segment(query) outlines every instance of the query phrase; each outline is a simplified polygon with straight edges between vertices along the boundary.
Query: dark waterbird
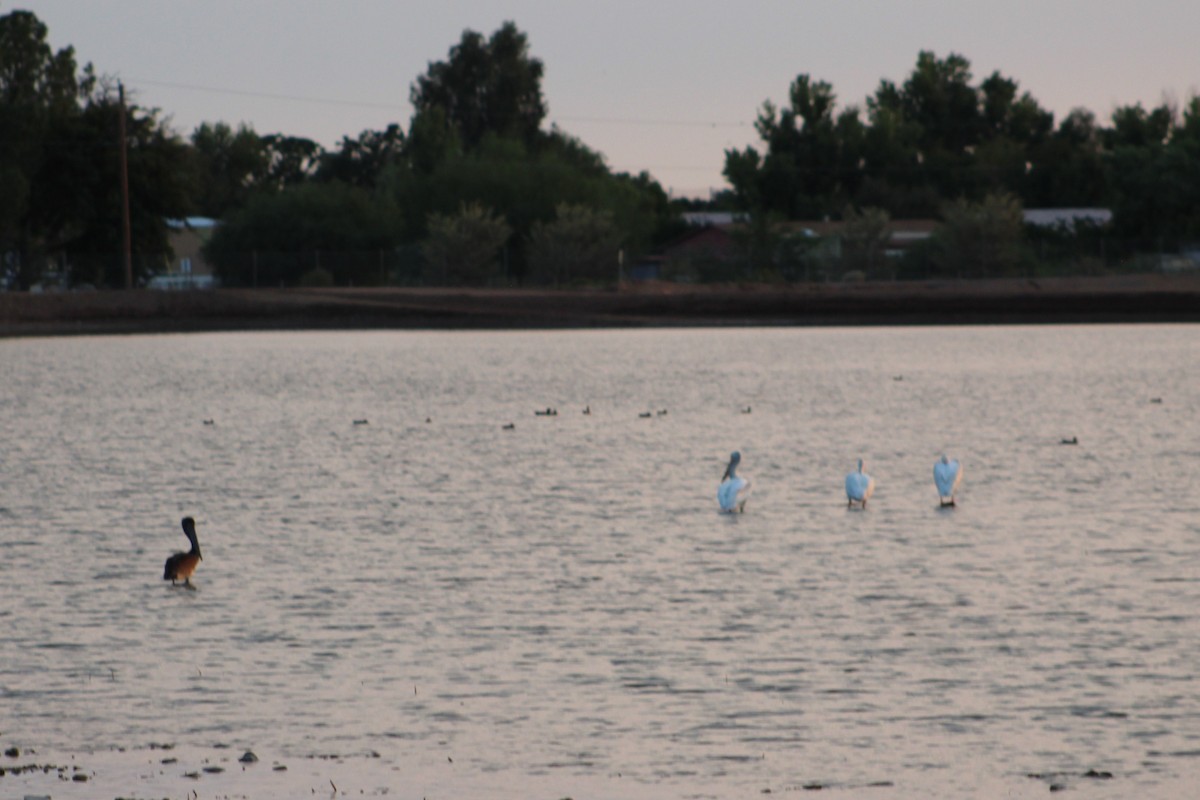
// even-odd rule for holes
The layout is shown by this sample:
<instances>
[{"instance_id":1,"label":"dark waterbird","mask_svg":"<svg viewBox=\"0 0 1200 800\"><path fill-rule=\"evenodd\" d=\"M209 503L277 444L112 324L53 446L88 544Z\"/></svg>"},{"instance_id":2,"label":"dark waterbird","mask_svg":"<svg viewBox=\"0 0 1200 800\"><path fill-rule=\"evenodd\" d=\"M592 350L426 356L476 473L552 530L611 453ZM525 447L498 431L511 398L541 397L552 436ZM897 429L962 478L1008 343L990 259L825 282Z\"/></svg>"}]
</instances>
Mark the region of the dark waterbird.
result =
<instances>
[{"instance_id":1,"label":"dark waterbird","mask_svg":"<svg viewBox=\"0 0 1200 800\"><path fill-rule=\"evenodd\" d=\"M175 553L166 560L163 579L172 581L173 586L179 580L183 580L185 585L191 587L190 577L194 572L202 558L195 529L195 523L192 517L185 517L182 521L182 528L190 543L191 547L189 551Z\"/></svg>"}]
</instances>

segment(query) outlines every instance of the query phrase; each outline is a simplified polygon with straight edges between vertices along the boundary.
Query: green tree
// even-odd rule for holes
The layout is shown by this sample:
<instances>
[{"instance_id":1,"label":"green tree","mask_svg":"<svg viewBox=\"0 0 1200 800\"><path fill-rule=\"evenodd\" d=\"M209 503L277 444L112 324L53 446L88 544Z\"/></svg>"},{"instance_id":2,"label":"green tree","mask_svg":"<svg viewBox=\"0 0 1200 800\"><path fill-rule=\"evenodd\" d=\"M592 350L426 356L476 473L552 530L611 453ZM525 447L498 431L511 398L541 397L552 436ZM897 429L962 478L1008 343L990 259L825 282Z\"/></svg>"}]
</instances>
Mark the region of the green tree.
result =
<instances>
[{"instance_id":1,"label":"green tree","mask_svg":"<svg viewBox=\"0 0 1200 800\"><path fill-rule=\"evenodd\" d=\"M1109 175L1105 164L1101 134L1093 114L1085 109L1073 109L1050 135L1031 149L1029 174L1025 183L1024 199L1028 207L1072 207L1105 206L1110 202Z\"/></svg>"},{"instance_id":2,"label":"green tree","mask_svg":"<svg viewBox=\"0 0 1200 800\"><path fill-rule=\"evenodd\" d=\"M33 201L33 212L63 235L54 245L71 266L71 280L116 288L124 285L123 232L118 141L122 106L111 87L94 92L81 113L53 129L50 140L55 155L45 163ZM133 104L125 107L130 229L135 283L141 283L163 268L170 254L167 220L185 215L189 203L186 170L187 151L185 143L157 118L157 111ZM76 199L64 213L64 198Z\"/></svg>"},{"instance_id":3,"label":"green tree","mask_svg":"<svg viewBox=\"0 0 1200 800\"><path fill-rule=\"evenodd\" d=\"M863 138L862 155L862 179L857 196L858 205L887 208L895 217L916 217L931 216L940 205L940 197L936 189L927 180L920 148L921 127L905 117L894 86L885 82L875 96L867 100L868 124Z\"/></svg>"},{"instance_id":4,"label":"green tree","mask_svg":"<svg viewBox=\"0 0 1200 800\"><path fill-rule=\"evenodd\" d=\"M1180 122L1174 111L1165 105L1147 113L1139 106L1118 108L1113 114L1113 128L1104 133L1112 148L1108 156L1112 175L1114 226L1124 236L1138 239L1144 249L1157 250L1175 247L1184 240L1200 236L1200 128L1200 101L1193 97Z\"/></svg>"},{"instance_id":5,"label":"green tree","mask_svg":"<svg viewBox=\"0 0 1200 800\"><path fill-rule=\"evenodd\" d=\"M843 210L842 245L843 264L847 270L860 271L870 277L879 277L886 257L884 249L891 236L891 217L885 209L868 207L860 210L851 206Z\"/></svg>"},{"instance_id":6,"label":"green tree","mask_svg":"<svg viewBox=\"0 0 1200 800\"><path fill-rule=\"evenodd\" d=\"M278 191L286 187L301 184L314 176L324 154L323 147L310 139L280 134L272 134L261 137L268 163L265 180L261 183L264 189Z\"/></svg>"},{"instance_id":7,"label":"green tree","mask_svg":"<svg viewBox=\"0 0 1200 800\"><path fill-rule=\"evenodd\" d=\"M763 164L763 158L756 149L749 146L742 150L726 149L722 174L731 187L731 199L734 209L747 212L764 207L764 199L759 188L758 176Z\"/></svg>"},{"instance_id":8,"label":"green tree","mask_svg":"<svg viewBox=\"0 0 1200 800\"><path fill-rule=\"evenodd\" d=\"M1163 105L1148 112L1139 104L1120 107L1112 113L1112 127L1102 133L1107 150L1116 150L1123 147L1150 148L1165 145L1171 133L1174 113L1170 107Z\"/></svg>"},{"instance_id":9,"label":"green tree","mask_svg":"<svg viewBox=\"0 0 1200 800\"><path fill-rule=\"evenodd\" d=\"M507 223L493 211L475 203L462 205L458 213L451 215L432 214L428 224L428 236L423 245L427 274L427 281L444 285L484 285L497 282L503 274L497 257L513 232Z\"/></svg>"},{"instance_id":10,"label":"green tree","mask_svg":"<svg viewBox=\"0 0 1200 800\"><path fill-rule=\"evenodd\" d=\"M327 270L337 285L370 285L378 281L380 255L392 251L399 240L400 216L393 202L366 190L337 182L304 184L287 188L276 194L262 192L251 196L245 206L232 212L211 238L204 252L213 262L223 283L229 286L263 286L296 285L314 269Z\"/></svg>"},{"instance_id":11,"label":"green tree","mask_svg":"<svg viewBox=\"0 0 1200 800\"><path fill-rule=\"evenodd\" d=\"M824 214L829 207L852 192L862 138L857 110L849 109L840 115L835 114L836 97L830 84L801 73L789 87L789 106L779 109L769 100L764 102L754 125L765 146L764 156L751 147L741 151L727 151L724 173L740 197L742 207L749 210L757 207L790 218L812 218Z\"/></svg>"},{"instance_id":12,"label":"green tree","mask_svg":"<svg viewBox=\"0 0 1200 800\"><path fill-rule=\"evenodd\" d=\"M49 141L62 136L50 133L79 114L81 101L92 91L95 81L89 64L78 78L73 47L53 51L47 42L48 28L30 11L14 11L0 17L0 143L0 250L13 253L7 260L15 264L16 280L21 288L27 288L40 274L42 260L63 235L61 213L50 214L51 220L40 219L33 207L46 161L59 156ZM73 204L73 197L62 197L67 206Z\"/></svg>"},{"instance_id":13,"label":"green tree","mask_svg":"<svg viewBox=\"0 0 1200 800\"><path fill-rule=\"evenodd\" d=\"M385 172L403 157L405 139L399 125L392 124L382 131L364 131L355 139L344 137L340 149L325 154L316 173L316 180L336 180L364 188L374 188L380 181Z\"/></svg>"},{"instance_id":14,"label":"green tree","mask_svg":"<svg viewBox=\"0 0 1200 800\"><path fill-rule=\"evenodd\" d=\"M193 173L193 201L195 210L206 217L222 218L232 209L243 206L251 193L264 182L272 162L263 139L249 126L242 124L235 130L224 122L212 123L205 122L196 127L190 137Z\"/></svg>"},{"instance_id":15,"label":"green tree","mask_svg":"<svg viewBox=\"0 0 1200 800\"><path fill-rule=\"evenodd\" d=\"M980 84L981 105L981 140L987 140L1001 137L1023 144L1035 144L1046 139L1054 128L1053 114L1041 108L1035 99L1027 92L1018 95L1019 89L1017 82L1003 76L997 70Z\"/></svg>"},{"instance_id":16,"label":"green tree","mask_svg":"<svg viewBox=\"0 0 1200 800\"><path fill-rule=\"evenodd\" d=\"M974 179L969 187L971 196L1008 192L1023 197L1029 197L1030 174L1035 165L1035 154L1051 135L1054 127L1053 114L1043 110L1028 92L1018 95L1019 89L1015 81L995 72L980 85L981 107L981 128L980 141L973 154Z\"/></svg>"},{"instance_id":17,"label":"green tree","mask_svg":"<svg viewBox=\"0 0 1200 800\"><path fill-rule=\"evenodd\" d=\"M610 282L616 279L620 246L620 234L613 222L611 213L577 205L559 204L553 221L535 223L531 232L528 250L530 273L535 280L556 286L577 281Z\"/></svg>"},{"instance_id":18,"label":"green tree","mask_svg":"<svg viewBox=\"0 0 1200 800\"><path fill-rule=\"evenodd\" d=\"M547 111L541 93L542 62L530 56L527 37L508 21L488 39L468 29L445 61L431 64L412 86L411 96L415 110L401 156L385 169L377 185L404 210L407 237L425 239L432 216L451 217L459 214L464 202L495 210L511 226L512 236L506 253L508 277L521 282L526 274L525 250L534 224L551 222L559 204L578 205L608 212L624 243L637 249L668 235L680 218L667 195L648 175L612 174L601 155L557 127L545 132L540 127Z\"/></svg>"},{"instance_id":19,"label":"green tree","mask_svg":"<svg viewBox=\"0 0 1200 800\"><path fill-rule=\"evenodd\" d=\"M462 143L458 133L447 118L445 108L434 106L419 112L413 116L405 146L406 167L416 173L423 175L429 175L450 158L461 156L463 152Z\"/></svg>"},{"instance_id":20,"label":"green tree","mask_svg":"<svg viewBox=\"0 0 1200 800\"><path fill-rule=\"evenodd\" d=\"M1200 96L1194 95L1187 104L1180 123L1173 130L1169 146L1175 166L1168 165L1173 186L1177 188L1176 205L1178 235L1193 240L1200 239Z\"/></svg>"},{"instance_id":21,"label":"green tree","mask_svg":"<svg viewBox=\"0 0 1200 800\"><path fill-rule=\"evenodd\" d=\"M1024 228L1023 211L1019 200L1011 194L990 194L978 203L961 199L948 204L943 210L943 223L934 234L933 264L940 274L971 278L1012 276L1018 274L1024 262L1023 241Z\"/></svg>"},{"instance_id":22,"label":"green tree","mask_svg":"<svg viewBox=\"0 0 1200 800\"><path fill-rule=\"evenodd\" d=\"M675 214L663 190L647 176L611 175L579 142L567 140L561 133L552 133L536 150L515 139L489 136L473 151L452 154L427 173L412 168L392 174L387 189L395 197L407 220L406 235L414 239L424 239L431 214L445 216L456 215L464 202L496 210L513 229L507 270L514 280L523 281L526 273L525 246L535 223L553 220L559 204L580 205L609 212L624 242L633 250L648 245Z\"/></svg>"},{"instance_id":23,"label":"green tree","mask_svg":"<svg viewBox=\"0 0 1200 800\"><path fill-rule=\"evenodd\" d=\"M39 278L48 259L67 269L71 279L118 287L124 284L122 208L119 163L122 146L119 136L122 108L115 85L99 85L89 65L78 73L71 47L53 52L46 42L47 28L30 12L19 11L0 17L0 142L0 197L0 237L8 240L9 263L17 263L17 282L23 289ZM179 138L158 120L156 110L141 108L135 103L124 107L132 242L136 275L141 279L161 267L168 253L166 219L186 211L186 148Z\"/></svg>"},{"instance_id":24,"label":"green tree","mask_svg":"<svg viewBox=\"0 0 1200 800\"><path fill-rule=\"evenodd\" d=\"M467 149L477 147L488 134L518 138L530 145L534 142L546 112L541 90L542 62L530 56L527 37L511 22L506 22L487 40L479 33L468 30L463 32L460 43L451 48L447 61L431 63L425 75L419 76L410 93L411 103L419 116L436 108L440 109Z\"/></svg>"},{"instance_id":25,"label":"green tree","mask_svg":"<svg viewBox=\"0 0 1200 800\"><path fill-rule=\"evenodd\" d=\"M979 141L982 122L980 117L977 91L971 84L970 62L964 57L953 53L941 60L932 51L920 51L916 65L900 91L899 100L906 117L918 125L921 132L920 144L928 159L943 150L947 155L960 155Z\"/></svg>"}]
</instances>

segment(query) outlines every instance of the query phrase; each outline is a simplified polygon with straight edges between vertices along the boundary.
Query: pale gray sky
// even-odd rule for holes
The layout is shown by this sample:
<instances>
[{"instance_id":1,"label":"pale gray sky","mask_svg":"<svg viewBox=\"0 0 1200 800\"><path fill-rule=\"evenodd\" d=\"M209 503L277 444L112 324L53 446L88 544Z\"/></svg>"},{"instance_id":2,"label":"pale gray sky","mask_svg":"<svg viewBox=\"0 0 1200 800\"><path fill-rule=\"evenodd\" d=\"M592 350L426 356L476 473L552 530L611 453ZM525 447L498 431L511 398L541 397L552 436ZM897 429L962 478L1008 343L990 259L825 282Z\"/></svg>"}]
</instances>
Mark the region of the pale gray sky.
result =
<instances>
[{"instance_id":1,"label":"pale gray sky","mask_svg":"<svg viewBox=\"0 0 1200 800\"><path fill-rule=\"evenodd\" d=\"M436 0L0 0L0 14L19 8L32 10L47 24L52 47L74 46L80 65L91 61L99 72L121 78L140 104L160 108L177 131L188 135L200 122L250 123L257 132L305 136L331 148L344 137L397 122L408 130L410 86L432 61L444 60L467 27L488 36L508 19L529 36L532 56L543 60L548 119L604 155L613 170L648 171L674 195L703 196L726 185L721 175L725 150L757 142L752 123L764 100L785 104L789 83L801 72L833 84L840 106L862 104L884 78L903 83L923 49L966 56L976 83L997 69L1061 118L1074 107L1085 107L1105 122L1115 107L1139 102L1150 108L1166 99L1181 104L1200 91L1200 3L1196 0L772 0Z\"/></svg>"}]
</instances>

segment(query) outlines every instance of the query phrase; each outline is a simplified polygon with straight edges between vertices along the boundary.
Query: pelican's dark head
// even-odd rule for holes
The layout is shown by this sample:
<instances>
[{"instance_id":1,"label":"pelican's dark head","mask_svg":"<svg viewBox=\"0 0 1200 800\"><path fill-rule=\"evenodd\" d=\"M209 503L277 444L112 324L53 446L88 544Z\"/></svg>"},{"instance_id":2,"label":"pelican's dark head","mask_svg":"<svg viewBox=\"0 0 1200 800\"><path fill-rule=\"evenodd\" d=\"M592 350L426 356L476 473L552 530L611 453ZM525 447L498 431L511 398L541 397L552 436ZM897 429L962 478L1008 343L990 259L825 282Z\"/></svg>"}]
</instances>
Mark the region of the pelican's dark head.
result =
<instances>
[{"instance_id":1,"label":"pelican's dark head","mask_svg":"<svg viewBox=\"0 0 1200 800\"><path fill-rule=\"evenodd\" d=\"M184 532L191 544L192 551L198 556L200 556L200 550L195 529L195 522L193 518L189 516L182 519L182 527Z\"/></svg>"},{"instance_id":2,"label":"pelican's dark head","mask_svg":"<svg viewBox=\"0 0 1200 800\"><path fill-rule=\"evenodd\" d=\"M735 477L736 468L740 462L741 457L739 451L734 451L731 456L724 475L723 480Z\"/></svg>"}]
</instances>

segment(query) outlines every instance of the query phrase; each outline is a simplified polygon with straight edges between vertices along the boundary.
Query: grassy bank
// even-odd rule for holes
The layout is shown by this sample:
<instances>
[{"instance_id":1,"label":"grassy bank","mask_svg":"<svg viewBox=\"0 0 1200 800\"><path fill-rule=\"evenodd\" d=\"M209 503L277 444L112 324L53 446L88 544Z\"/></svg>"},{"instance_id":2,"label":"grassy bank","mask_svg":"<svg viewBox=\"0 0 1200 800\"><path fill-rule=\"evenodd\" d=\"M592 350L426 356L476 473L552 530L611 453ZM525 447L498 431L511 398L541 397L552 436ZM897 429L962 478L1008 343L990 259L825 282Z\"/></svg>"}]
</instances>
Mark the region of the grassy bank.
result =
<instances>
[{"instance_id":1,"label":"grassy bank","mask_svg":"<svg viewBox=\"0 0 1200 800\"><path fill-rule=\"evenodd\" d=\"M1095 278L983 281L943 281L860 284L697 286L658 284L627 286L619 290L569 291L506 289L239 289L183 292L125 291L44 294L0 293L0 336L289 329L549 328L646 326L992 324L1089 322L1200 322L1200 275L1138 275Z\"/></svg>"}]
</instances>

